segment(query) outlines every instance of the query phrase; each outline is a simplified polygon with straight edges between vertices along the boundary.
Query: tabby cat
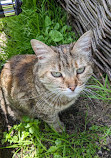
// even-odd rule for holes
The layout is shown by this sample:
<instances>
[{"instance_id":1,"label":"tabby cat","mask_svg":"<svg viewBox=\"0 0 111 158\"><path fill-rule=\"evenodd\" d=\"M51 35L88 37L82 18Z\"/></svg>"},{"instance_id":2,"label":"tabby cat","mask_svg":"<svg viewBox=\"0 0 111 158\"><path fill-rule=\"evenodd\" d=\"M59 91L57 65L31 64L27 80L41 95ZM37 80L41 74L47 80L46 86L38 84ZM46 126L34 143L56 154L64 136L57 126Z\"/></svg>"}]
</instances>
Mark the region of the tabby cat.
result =
<instances>
[{"instance_id":1,"label":"tabby cat","mask_svg":"<svg viewBox=\"0 0 111 158\"><path fill-rule=\"evenodd\" d=\"M56 130L60 132L64 129L64 125L59 118L58 113L72 105L78 97L80 93L84 88L86 83L92 74L93 73L92 64L91 47L92 35L92 31L88 31L80 37L80 39L75 43L65 45L57 46L52 46L50 47L40 41L33 39L31 40L31 44L34 51L36 55L18 55L13 57L5 64L3 69L1 73L1 87L4 94L6 104L7 104L9 112L10 114L10 109L13 111L14 115L17 119L21 119L23 115L27 115L31 117L36 117L40 118L46 122Z\"/></svg>"}]
</instances>

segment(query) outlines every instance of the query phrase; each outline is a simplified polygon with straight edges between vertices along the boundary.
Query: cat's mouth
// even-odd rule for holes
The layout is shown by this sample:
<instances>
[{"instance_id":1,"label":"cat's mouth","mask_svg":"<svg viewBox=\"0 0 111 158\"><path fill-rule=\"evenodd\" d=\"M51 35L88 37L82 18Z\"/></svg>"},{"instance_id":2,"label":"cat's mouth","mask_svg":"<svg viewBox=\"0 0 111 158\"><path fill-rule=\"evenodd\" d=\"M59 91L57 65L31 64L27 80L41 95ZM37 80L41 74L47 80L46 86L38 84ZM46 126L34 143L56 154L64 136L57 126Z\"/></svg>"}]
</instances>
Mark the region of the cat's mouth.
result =
<instances>
[{"instance_id":1,"label":"cat's mouth","mask_svg":"<svg viewBox=\"0 0 111 158\"><path fill-rule=\"evenodd\" d=\"M69 98L74 98L78 96L83 89L83 87L81 88L77 88L79 87L75 88L75 90L73 91L68 88L64 91L62 92L63 94L64 95Z\"/></svg>"},{"instance_id":2,"label":"cat's mouth","mask_svg":"<svg viewBox=\"0 0 111 158\"><path fill-rule=\"evenodd\" d=\"M63 94L64 95L69 98L73 98L78 96L78 93L72 92L70 92L64 91Z\"/></svg>"}]
</instances>

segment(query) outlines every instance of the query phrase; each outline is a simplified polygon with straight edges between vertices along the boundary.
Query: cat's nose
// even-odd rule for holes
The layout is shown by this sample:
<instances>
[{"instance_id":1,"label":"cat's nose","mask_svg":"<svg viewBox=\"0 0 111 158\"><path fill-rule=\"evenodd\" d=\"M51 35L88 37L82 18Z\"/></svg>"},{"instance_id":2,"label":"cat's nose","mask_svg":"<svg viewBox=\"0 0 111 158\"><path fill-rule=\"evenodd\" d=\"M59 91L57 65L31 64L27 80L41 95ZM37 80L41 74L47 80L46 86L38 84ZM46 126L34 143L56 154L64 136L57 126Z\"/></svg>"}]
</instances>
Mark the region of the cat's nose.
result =
<instances>
[{"instance_id":1,"label":"cat's nose","mask_svg":"<svg viewBox=\"0 0 111 158\"><path fill-rule=\"evenodd\" d=\"M75 90L76 86L73 86L69 87L70 90L73 91Z\"/></svg>"}]
</instances>

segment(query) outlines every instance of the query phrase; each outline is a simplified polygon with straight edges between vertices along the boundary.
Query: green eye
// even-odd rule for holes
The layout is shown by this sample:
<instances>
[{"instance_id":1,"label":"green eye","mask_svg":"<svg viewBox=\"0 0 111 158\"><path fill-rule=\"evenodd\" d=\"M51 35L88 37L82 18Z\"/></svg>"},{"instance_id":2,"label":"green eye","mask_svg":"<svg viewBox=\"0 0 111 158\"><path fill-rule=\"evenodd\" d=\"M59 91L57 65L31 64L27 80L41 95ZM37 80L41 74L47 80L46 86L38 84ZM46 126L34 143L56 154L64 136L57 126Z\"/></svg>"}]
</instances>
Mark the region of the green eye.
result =
<instances>
[{"instance_id":1,"label":"green eye","mask_svg":"<svg viewBox=\"0 0 111 158\"><path fill-rule=\"evenodd\" d=\"M82 67L82 68L77 69L77 74L80 74L84 72L85 68L86 67Z\"/></svg>"},{"instance_id":2,"label":"green eye","mask_svg":"<svg viewBox=\"0 0 111 158\"><path fill-rule=\"evenodd\" d=\"M52 76L55 77L62 77L62 74L59 72L51 72Z\"/></svg>"}]
</instances>

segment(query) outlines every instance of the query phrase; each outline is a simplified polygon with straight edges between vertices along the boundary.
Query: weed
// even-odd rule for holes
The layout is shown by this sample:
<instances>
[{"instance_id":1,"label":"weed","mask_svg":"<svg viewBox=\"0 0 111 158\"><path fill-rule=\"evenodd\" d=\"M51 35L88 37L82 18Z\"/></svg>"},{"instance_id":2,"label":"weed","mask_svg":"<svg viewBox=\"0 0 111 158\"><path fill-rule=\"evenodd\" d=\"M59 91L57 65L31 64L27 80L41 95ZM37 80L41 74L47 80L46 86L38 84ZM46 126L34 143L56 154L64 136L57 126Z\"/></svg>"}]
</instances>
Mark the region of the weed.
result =
<instances>
[{"instance_id":1,"label":"weed","mask_svg":"<svg viewBox=\"0 0 111 158\"><path fill-rule=\"evenodd\" d=\"M90 85L87 85L85 91L88 95L90 98L99 99L100 100L107 101L111 101L111 85L109 79L108 81L108 77L106 74L105 80L103 85L98 79L97 79L93 77L91 79Z\"/></svg>"},{"instance_id":2,"label":"weed","mask_svg":"<svg viewBox=\"0 0 111 158\"><path fill-rule=\"evenodd\" d=\"M105 140L108 135L111 135L111 128L106 127L102 127L93 125L94 126L90 127L88 131L84 130L83 132L79 132L75 131L74 133L70 135L65 132L64 132L60 134L55 131L51 129L45 124L45 128L41 130L40 131L40 126L41 122L37 120L31 119L27 118L29 117L24 117L22 122L18 125L14 125L9 132L10 133L4 133L4 137L2 141L2 143L4 143L8 141L10 145L6 147L9 148L15 148L17 149L13 157L16 155L20 155L22 152L23 158L31 158L29 157L37 158L35 157L41 158L45 157L50 158L48 157L60 158L64 157L65 158L71 157L82 158L97 158L96 152L98 151L103 144L103 141L105 145ZM97 142L99 142L99 145L97 145ZM14 130L14 134L12 134L13 132ZM104 135L104 136L101 135L105 134Z\"/></svg>"}]
</instances>

